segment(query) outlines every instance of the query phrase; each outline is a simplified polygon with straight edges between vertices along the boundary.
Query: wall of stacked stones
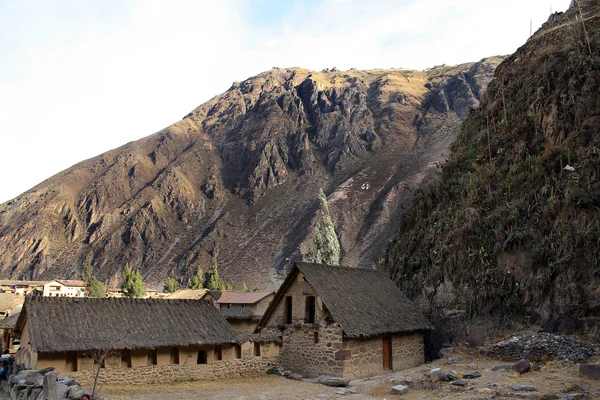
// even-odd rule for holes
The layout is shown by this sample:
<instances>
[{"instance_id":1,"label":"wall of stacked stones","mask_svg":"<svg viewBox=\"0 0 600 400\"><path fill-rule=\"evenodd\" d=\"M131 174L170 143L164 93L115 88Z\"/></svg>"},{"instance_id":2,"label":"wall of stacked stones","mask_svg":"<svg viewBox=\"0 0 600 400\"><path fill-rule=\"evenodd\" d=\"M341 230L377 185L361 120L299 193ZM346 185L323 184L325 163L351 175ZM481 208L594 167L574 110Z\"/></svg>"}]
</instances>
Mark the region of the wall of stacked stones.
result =
<instances>
[{"instance_id":1,"label":"wall of stacked stones","mask_svg":"<svg viewBox=\"0 0 600 400\"><path fill-rule=\"evenodd\" d=\"M377 375L384 372L383 365L383 336L364 339L357 339L345 338L342 347L343 367L343 376L352 379L360 378ZM391 338L392 344L392 370L399 370L418 366L424 363L424 346L422 333L413 333L415 334L396 335Z\"/></svg>"},{"instance_id":2,"label":"wall of stacked stones","mask_svg":"<svg viewBox=\"0 0 600 400\"><path fill-rule=\"evenodd\" d=\"M180 365L156 365L128 368L101 368L99 378L100 382L115 384L145 384L166 383L189 380L208 380L239 377L263 374L271 368L275 366L277 362L276 358L255 357L230 360L216 361L212 364ZM69 373L70 376L78 381L84 386L89 386L93 384L95 370L87 369L83 371Z\"/></svg>"},{"instance_id":3,"label":"wall of stacked stones","mask_svg":"<svg viewBox=\"0 0 600 400\"><path fill-rule=\"evenodd\" d=\"M339 324L328 321L324 318L326 313L322 302L310 284L304 280L302 274L298 274L297 278L288 288L265 324L268 330L276 332L283 331L282 345L279 357L280 366L285 369L289 369L306 377L314 377L324 374L335 376L342 376L343 362L340 351L342 347L342 330ZM315 296L315 312L314 323L305 323L306 301L309 296ZM292 325L286 325L286 300L288 296L292 296Z\"/></svg>"},{"instance_id":4,"label":"wall of stacked stones","mask_svg":"<svg viewBox=\"0 0 600 400\"><path fill-rule=\"evenodd\" d=\"M283 368L300 374L306 377L315 377L319 375L342 376L343 368L343 361L341 357L342 339L343 332L339 324L328 324L323 321L319 324L294 324L284 331L282 340L283 342L279 357L279 365Z\"/></svg>"},{"instance_id":5,"label":"wall of stacked stones","mask_svg":"<svg viewBox=\"0 0 600 400\"><path fill-rule=\"evenodd\" d=\"M424 337L422 332L414 332L416 333L394 336L392 339L392 352L393 358L392 362L394 370L398 370L410 368L422 365L425 361L424 356Z\"/></svg>"}]
</instances>

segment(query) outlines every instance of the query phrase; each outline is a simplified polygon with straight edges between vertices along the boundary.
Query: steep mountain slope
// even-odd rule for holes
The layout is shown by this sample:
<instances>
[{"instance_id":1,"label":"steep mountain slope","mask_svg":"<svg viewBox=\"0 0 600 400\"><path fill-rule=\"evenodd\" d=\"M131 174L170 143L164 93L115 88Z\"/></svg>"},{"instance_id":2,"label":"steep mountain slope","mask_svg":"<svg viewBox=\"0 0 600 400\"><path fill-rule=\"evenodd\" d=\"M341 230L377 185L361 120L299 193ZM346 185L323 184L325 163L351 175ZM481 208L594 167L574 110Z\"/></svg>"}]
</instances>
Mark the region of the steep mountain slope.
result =
<instances>
[{"instance_id":1,"label":"steep mountain slope","mask_svg":"<svg viewBox=\"0 0 600 400\"><path fill-rule=\"evenodd\" d=\"M571 329L579 329L600 336L593 326L600 311L600 93L600 4L596 1L580 1L581 8L574 4L566 13L556 14L514 54L499 66L479 106L466 120L452 147L451 157L441 173L419 191L387 251L384 264L405 291L434 317L441 333L476 336L499 326L503 316L522 321L548 321L559 317L570 318Z\"/></svg>"},{"instance_id":2,"label":"steep mountain slope","mask_svg":"<svg viewBox=\"0 0 600 400\"><path fill-rule=\"evenodd\" d=\"M183 120L155 134L76 165L60 173L0 207L0 276L35 278L80 276L82 260L91 259L100 278L116 282L126 262L141 270L148 282L157 284L168 275L191 277L199 266L207 269L211 253L218 251L221 276L249 287L271 286L281 270L310 249L319 187L325 190L342 248L343 262L368 264L394 232L398 215L411 199L411 191L433 168L430 164L441 160L459 124L471 107L475 107L501 58L494 57L477 63L453 67L441 66L426 71L390 70L313 72L301 69L273 69L238 84L189 113Z\"/></svg>"}]
</instances>

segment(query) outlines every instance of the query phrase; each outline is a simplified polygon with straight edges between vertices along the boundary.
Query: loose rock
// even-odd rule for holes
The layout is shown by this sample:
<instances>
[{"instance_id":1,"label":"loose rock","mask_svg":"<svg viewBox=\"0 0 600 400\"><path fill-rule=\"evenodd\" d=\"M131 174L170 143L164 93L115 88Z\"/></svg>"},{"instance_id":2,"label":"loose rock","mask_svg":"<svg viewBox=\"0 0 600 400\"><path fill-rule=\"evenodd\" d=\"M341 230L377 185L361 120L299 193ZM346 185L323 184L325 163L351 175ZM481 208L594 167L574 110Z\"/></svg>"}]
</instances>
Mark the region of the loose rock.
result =
<instances>
[{"instance_id":1,"label":"loose rock","mask_svg":"<svg viewBox=\"0 0 600 400\"><path fill-rule=\"evenodd\" d=\"M468 379L473 379L481 377L483 375L479 372L475 371L470 371L472 372L466 372L463 374L463 378Z\"/></svg>"},{"instance_id":2,"label":"loose rock","mask_svg":"<svg viewBox=\"0 0 600 400\"><path fill-rule=\"evenodd\" d=\"M403 394L407 393L409 389L408 386L402 385L395 385L397 386L393 386L391 392L393 394Z\"/></svg>"},{"instance_id":3,"label":"loose rock","mask_svg":"<svg viewBox=\"0 0 600 400\"><path fill-rule=\"evenodd\" d=\"M493 345L488 349L482 350L482 353L489 356L507 359L527 359L535 361L542 361L546 356L551 360L568 360L578 362L584 362L595 356L595 349L591 344L584 342L573 336L567 335L557 335L549 333L538 333L534 334L515 336L511 338L497 343Z\"/></svg>"},{"instance_id":4,"label":"loose rock","mask_svg":"<svg viewBox=\"0 0 600 400\"><path fill-rule=\"evenodd\" d=\"M526 360L525 359L521 359L521 360L514 364L513 368L517 373L522 374L529 372L531 368L531 364Z\"/></svg>"},{"instance_id":5,"label":"loose rock","mask_svg":"<svg viewBox=\"0 0 600 400\"><path fill-rule=\"evenodd\" d=\"M535 391L535 387L532 385L512 385L512 390L517 391Z\"/></svg>"},{"instance_id":6,"label":"loose rock","mask_svg":"<svg viewBox=\"0 0 600 400\"><path fill-rule=\"evenodd\" d=\"M343 378L327 376L321 376L317 377L317 382L324 385L328 386L337 387L344 387L348 386L350 382L350 378Z\"/></svg>"},{"instance_id":7,"label":"loose rock","mask_svg":"<svg viewBox=\"0 0 600 400\"><path fill-rule=\"evenodd\" d=\"M467 382L463 380L457 380L453 382L452 381L452 385L463 387L467 385Z\"/></svg>"},{"instance_id":8,"label":"loose rock","mask_svg":"<svg viewBox=\"0 0 600 400\"><path fill-rule=\"evenodd\" d=\"M596 364L581 364L579 367L579 375L585 376L594 379L600 379L600 365Z\"/></svg>"}]
</instances>

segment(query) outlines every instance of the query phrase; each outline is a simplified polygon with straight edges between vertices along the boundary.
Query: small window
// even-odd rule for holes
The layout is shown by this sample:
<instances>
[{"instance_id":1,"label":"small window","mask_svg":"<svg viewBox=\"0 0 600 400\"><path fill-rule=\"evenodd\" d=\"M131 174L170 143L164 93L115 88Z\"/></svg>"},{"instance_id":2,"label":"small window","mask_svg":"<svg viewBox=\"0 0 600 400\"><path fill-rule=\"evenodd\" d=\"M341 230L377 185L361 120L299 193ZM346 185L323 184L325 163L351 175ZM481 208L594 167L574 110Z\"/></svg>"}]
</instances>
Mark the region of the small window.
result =
<instances>
[{"instance_id":1,"label":"small window","mask_svg":"<svg viewBox=\"0 0 600 400\"><path fill-rule=\"evenodd\" d=\"M314 337L313 339L315 340L313 340L315 344L319 343L319 334L318 332L314 332Z\"/></svg>"},{"instance_id":2,"label":"small window","mask_svg":"<svg viewBox=\"0 0 600 400\"><path fill-rule=\"evenodd\" d=\"M240 359L242 354L241 347L241 345L237 344L235 346L235 357L236 359Z\"/></svg>"},{"instance_id":3,"label":"small window","mask_svg":"<svg viewBox=\"0 0 600 400\"><path fill-rule=\"evenodd\" d=\"M206 350L199 350L198 353L197 360L197 364L207 364Z\"/></svg>"},{"instance_id":4,"label":"small window","mask_svg":"<svg viewBox=\"0 0 600 400\"><path fill-rule=\"evenodd\" d=\"M222 346L220 345L216 346L215 347L214 353L215 355L215 360L220 361L218 360L222 360Z\"/></svg>"},{"instance_id":5,"label":"small window","mask_svg":"<svg viewBox=\"0 0 600 400\"><path fill-rule=\"evenodd\" d=\"M256 342L254 342L254 356L258 357L262 356L261 355L260 343Z\"/></svg>"},{"instance_id":6,"label":"small window","mask_svg":"<svg viewBox=\"0 0 600 400\"><path fill-rule=\"evenodd\" d=\"M308 324L313 324L315 320L315 297L313 296L308 296L306 297L305 306L305 315L304 322Z\"/></svg>"},{"instance_id":7,"label":"small window","mask_svg":"<svg viewBox=\"0 0 600 400\"><path fill-rule=\"evenodd\" d=\"M122 367L126 367L129 368L133 365L131 365L131 360L130 351L128 350L123 350L121 356L121 363Z\"/></svg>"},{"instance_id":8,"label":"small window","mask_svg":"<svg viewBox=\"0 0 600 400\"><path fill-rule=\"evenodd\" d=\"M286 297L285 310L285 324L289 324L288 325L292 324L292 299L291 295Z\"/></svg>"}]
</instances>

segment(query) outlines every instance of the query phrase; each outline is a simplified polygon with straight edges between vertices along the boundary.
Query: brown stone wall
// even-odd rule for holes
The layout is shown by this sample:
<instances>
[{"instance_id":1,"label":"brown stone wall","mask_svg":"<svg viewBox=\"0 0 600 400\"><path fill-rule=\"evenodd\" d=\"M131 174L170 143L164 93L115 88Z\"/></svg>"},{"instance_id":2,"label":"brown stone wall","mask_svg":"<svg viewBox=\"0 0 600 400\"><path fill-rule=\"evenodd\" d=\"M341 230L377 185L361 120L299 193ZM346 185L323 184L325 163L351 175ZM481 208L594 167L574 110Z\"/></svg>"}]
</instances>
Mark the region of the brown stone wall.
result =
<instances>
[{"instance_id":1,"label":"brown stone wall","mask_svg":"<svg viewBox=\"0 0 600 400\"><path fill-rule=\"evenodd\" d=\"M410 368L421 365L425 362L424 355L424 337L422 332L417 332L415 333L395 336L392 338L393 370L398 370Z\"/></svg>"},{"instance_id":2,"label":"brown stone wall","mask_svg":"<svg viewBox=\"0 0 600 400\"><path fill-rule=\"evenodd\" d=\"M319 375L342 376L343 368L343 361L341 357L342 339L342 328L337 324L327 324L323 322L317 325L296 324L284 329L279 359L279 363L282 368L287 369L307 377L315 377ZM319 335L315 344L315 333Z\"/></svg>"},{"instance_id":3,"label":"brown stone wall","mask_svg":"<svg viewBox=\"0 0 600 400\"><path fill-rule=\"evenodd\" d=\"M348 378L353 379L377 375L384 372L383 365L383 339L380 337L365 339L356 339L344 338L343 347L343 376Z\"/></svg>"},{"instance_id":4,"label":"brown stone wall","mask_svg":"<svg viewBox=\"0 0 600 400\"><path fill-rule=\"evenodd\" d=\"M344 361L343 376L352 379L360 378L377 375L384 372L383 365L383 336L372 337L374 338L360 339L356 339L344 338L344 342L342 348ZM395 371L418 366L424 363L424 345L422 333L412 333L403 335L396 335L392 337L392 369Z\"/></svg>"},{"instance_id":5,"label":"brown stone wall","mask_svg":"<svg viewBox=\"0 0 600 400\"><path fill-rule=\"evenodd\" d=\"M263 374L268 370L276 365L276 358L253 357L231 360L216 361L212 364L190 365L156 365L133 368L102 368L100 374L99 381L103 383L118 384L151 384L190 380L210 380ZM92 386L94 377L94 370L90 369L84 371L69 373L71 377L77 380L84 386Z\"/></svg>"}]
</instances>

